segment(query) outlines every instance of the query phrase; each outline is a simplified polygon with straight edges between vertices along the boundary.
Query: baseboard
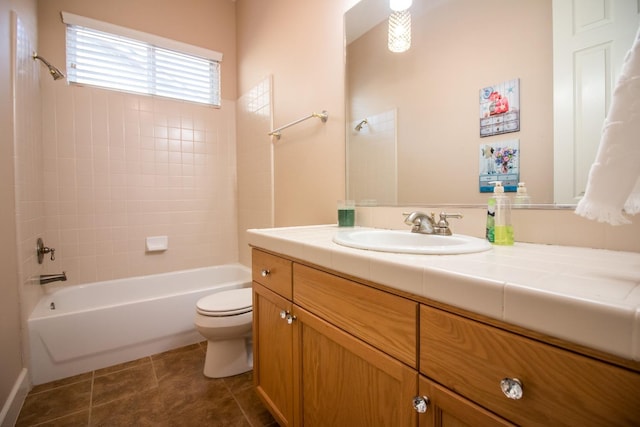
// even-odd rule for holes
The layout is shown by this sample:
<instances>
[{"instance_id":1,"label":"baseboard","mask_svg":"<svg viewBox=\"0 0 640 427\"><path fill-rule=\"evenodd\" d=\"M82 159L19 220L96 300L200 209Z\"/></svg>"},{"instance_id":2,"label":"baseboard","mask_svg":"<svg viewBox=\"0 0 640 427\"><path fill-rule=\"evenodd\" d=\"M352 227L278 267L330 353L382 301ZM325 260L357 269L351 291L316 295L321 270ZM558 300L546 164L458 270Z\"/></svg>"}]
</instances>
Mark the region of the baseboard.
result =
<instances>
[{"instance_id":1,"label":"baseboard","mask_svg":"<svg viewBox=\"0 0 640 427\"><path fill-rule=\"evenodd\" d=\"M20 373L10 393L0 412L0 427L13 427L17 421L20 411L28 393L30 385L27 373L27 369L23 368Z\"/></svg>"}]
</instances>

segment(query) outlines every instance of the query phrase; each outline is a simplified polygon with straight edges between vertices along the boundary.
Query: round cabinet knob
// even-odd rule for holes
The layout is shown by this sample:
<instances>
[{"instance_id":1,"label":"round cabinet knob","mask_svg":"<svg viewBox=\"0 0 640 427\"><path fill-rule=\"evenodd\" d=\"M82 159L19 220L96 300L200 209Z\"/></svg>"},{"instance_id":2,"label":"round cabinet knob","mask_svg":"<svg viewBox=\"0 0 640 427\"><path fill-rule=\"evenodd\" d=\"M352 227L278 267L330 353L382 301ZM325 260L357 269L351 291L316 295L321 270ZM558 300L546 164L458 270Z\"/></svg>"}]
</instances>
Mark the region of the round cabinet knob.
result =
<instances>
[{"instance_id":1,"label":"round cabinet knob","mask_svg":"<svg viewBox=\"0 0 640 427\"><path fill-rule=\"evenodd\" d=\"M288 315L288 312L284 311L286 310L282 310L281 309L280 314L281 319L286 319Z\"/></svg>"},{"instance_id":2,"label":"round cabinet knob","mask_svg":"<svg viewBox=\"0 0 640 427\"><path fill-rule=\"evenodd\" d=\"M430 402L428 397L424 396L417 396L413 398L413 406L415 411L419 413L426 413Z\"/></svg>"},{"instance_id":3,"label":"round cabinet knob","mask_svg":"<svg viewBox=\"0 0 640 427\"><path fill-rule=\"evenodd\" d=\"M289 325L291 325L292 324L295 319L296 321L296 316L289 314L286 315L286 320Z\"/></svg>"},{"instance_id":4,"label":"round cabinet knob","mask_svg":"<svg viewBox=\"0 0 640 427\"><path fill-rule=\"evenodd\" d=\"M510 399L517 400L521 399L523 396L523 385L521 381L516 378L503 378L500 383L501 389L505 396Z\"/></svg>"},{"instance_id":5,"label":"round cabinet knob","mask_svg":"<svg viewBox=\"0 0 640 427\"><path fill-rule=\"evenodd\" d=\"M262 269L264 270L261 270L261 275L262 277L266 277L270 275L270 270L266 269Z\"/></svg>"}]
</instances>

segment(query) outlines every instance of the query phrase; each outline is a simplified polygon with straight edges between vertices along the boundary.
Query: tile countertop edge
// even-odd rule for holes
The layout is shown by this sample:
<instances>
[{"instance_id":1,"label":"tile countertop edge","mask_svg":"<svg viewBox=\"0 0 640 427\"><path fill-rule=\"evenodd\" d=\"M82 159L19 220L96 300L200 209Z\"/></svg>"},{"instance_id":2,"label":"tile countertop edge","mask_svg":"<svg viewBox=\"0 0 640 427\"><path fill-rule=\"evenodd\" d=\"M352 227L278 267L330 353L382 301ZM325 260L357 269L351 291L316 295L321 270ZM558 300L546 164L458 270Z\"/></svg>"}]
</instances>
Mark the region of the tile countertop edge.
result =
<instances>
[{"instance_id":1,"label":"tile countertop edge","mask_svg":"<svg viewBox=\"0 0 640 427\"><path fill-rule=\"evenodd\" d=\"M287 256L306 260L317 265L451 305L618 356L629 360L640 361L640 346L634 344L634 338L640 329L640 303L608 300L594 296L574 295L567 291L555 292L535 286L544 275L540 272L544 265L538 266L538 270L531 270L531 281L527 283L527 269L522 269L519 280L509 280L502 277L505 261L518 254L519 248L512 247L511 253L504 256L504 251L482 256L464 255L451 255L448 259L438 256L387 254L343 247L332 242L333 235L339 228L334 225L319 225L247 230L249 244ZM560 253L571 251L571 247L529 244L521 251L526 254L532 249L551 254L549 260ZM633 274L637 273L640 282L640 254L636 254L639 262L632 267ZM402 286L391 279L403 278ZM444 286L450 279L451 289ZM474 307L474 300L480 304Z\"/></svg>"}]
</instances>

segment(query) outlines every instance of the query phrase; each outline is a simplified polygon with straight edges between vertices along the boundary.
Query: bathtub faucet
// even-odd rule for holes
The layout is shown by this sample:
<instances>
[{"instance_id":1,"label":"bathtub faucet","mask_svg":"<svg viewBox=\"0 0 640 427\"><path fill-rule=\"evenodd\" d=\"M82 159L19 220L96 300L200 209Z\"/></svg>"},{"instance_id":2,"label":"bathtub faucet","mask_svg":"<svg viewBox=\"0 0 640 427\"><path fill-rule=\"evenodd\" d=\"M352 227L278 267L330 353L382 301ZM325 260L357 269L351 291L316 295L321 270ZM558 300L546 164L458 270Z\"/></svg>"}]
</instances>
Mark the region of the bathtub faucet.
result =
<instances>
[{"instance_id":1,"label":"bathtub faucet","mask_svg":"<svg viewBox=\"0 0 640 427\"><path fill-rule=\"evenodd\" d=\"M40 279L39 280L41 285L42 285L58 281L67 281L66 272L62 271L64 272L61 274L44 275L40 275Z\"/></svg>"}]
</instances>

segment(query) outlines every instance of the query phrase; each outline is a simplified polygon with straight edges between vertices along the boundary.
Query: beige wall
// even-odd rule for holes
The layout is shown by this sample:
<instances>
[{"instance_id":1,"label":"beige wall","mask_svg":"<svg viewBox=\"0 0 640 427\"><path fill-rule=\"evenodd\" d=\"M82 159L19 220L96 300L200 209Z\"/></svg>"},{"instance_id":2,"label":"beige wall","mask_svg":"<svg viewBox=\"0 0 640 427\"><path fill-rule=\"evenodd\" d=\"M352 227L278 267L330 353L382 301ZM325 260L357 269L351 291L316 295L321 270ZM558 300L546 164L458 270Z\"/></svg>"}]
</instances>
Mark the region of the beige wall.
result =
<instances>
[{"instance_id":1,"label":"beige wall","mask_svg":"<svg viewBox=\"0 0 640 427\"><path fill-rule=\"evenodd\" d=\"M39 82L42 65L32 59L32 52L37 50L37 35L35 22L29 23L19 17L18 21L16 59L16 74L14 78L14 154L16 205L16 210L18 269L20 288L21 313L24 326L30 309L25 309L25 301L37 301L43 291L36 283L36 279L43 271L42 265L38 264L35 249L37 238L45 233L44 193L43 182L44 177L42 165L43 158L41 125L42 121L41 109L41 96ZM26 334L23 329L23 345L25 349L25 361L28 354Z\"/></svg>"},{"instance_id":2,"label":"beige wall","mask_svg":"<svg viewBox=\"0 0 640 427\"><path fill-rule=\"evenodd\" d=\"M238 203L238 228L239 258L240 262L246 265L251 265L251 257L246 230L250 228L266 228L273 227L274 221L273 176L273 147L267 135L271 128L272 118L272 80L270 76L258 82L238 99L236 119L237 137Z\"/></svg>"},{"instance_id":3,"label":"beige wall","mask_svg":"<svg viewBox=\"0 0 640 427\"><path fill-rule=\"evenodd\" d=\"M273 75L273 121L276 128L314 112L327 110L330 118L324 125L317 119L309 120L284 131L280 140L274 142L275 226L336 222L336 200L344 196L344 95L343 16L348 2L341 0L314 1L310 0L239 0L237 4L238 32L238 81L239 93L245 93L265 76ZM270 139L266 139L261 143L268 144Z\"/></svg>"},{"instance_id":4,"label":"beige wall","mask_svg":"<svg viewBox=\"0 0 640 427\"><path fill-rule=\"evenodd\" d=\"M20 295L20 279L18 273L17 241L18 235L16 213L16 197L18 198L19 214L23 226L30 223L29 217L34 211L24 210L26 198L30 193L25 191L25 181L29 180L28 175L34 170L19 164L14 168L14 135L16 139L16 150L30 150L40 133L23 117L18 121L14 115L12 102L15 88L16 103L15 108L18 113L35 108L34 121L39 121L37 93L37 69L30 58L30 48L37 38L36 25L36 1L14 1L0 0L0 130L0 219L0 269L2 273L0 281L0 350L0 407L12 403L7 401L13 387L19 385L17 381L23 366L21 346ZM16 84L14 85L14 64L11 53L15 44L11 36L12 19L10 10L16 11L24 30L20 49L15 52L21 73L15 75ZM10 422L8 417L4 422Z\"/></svg>"}]
</instances>

